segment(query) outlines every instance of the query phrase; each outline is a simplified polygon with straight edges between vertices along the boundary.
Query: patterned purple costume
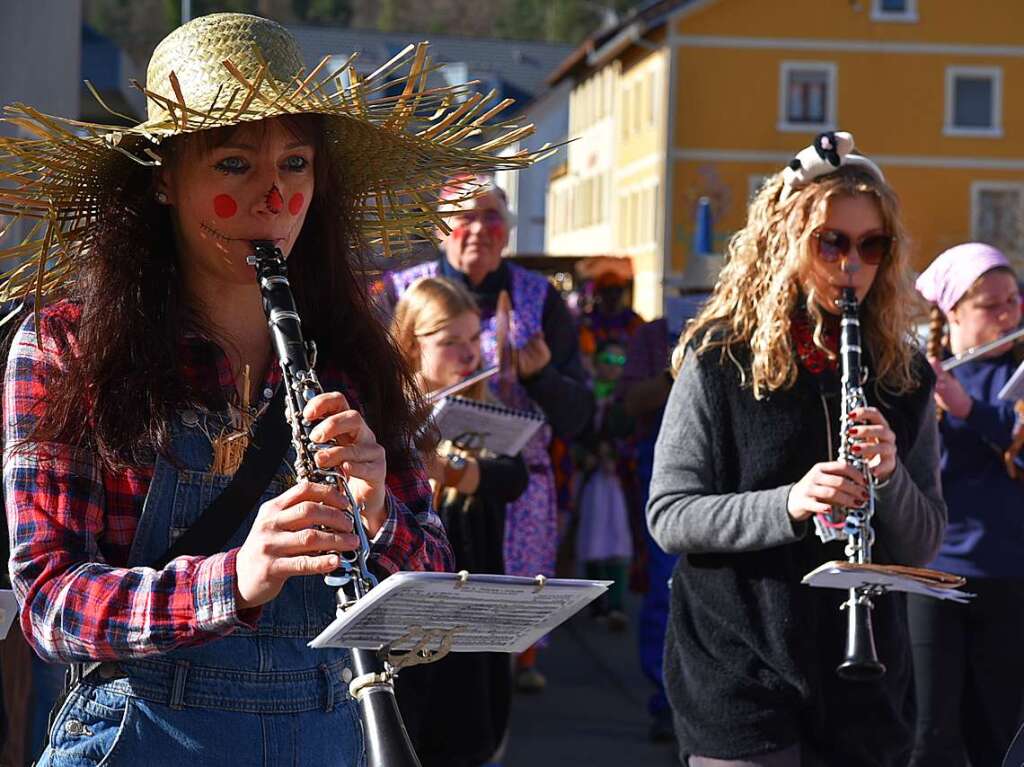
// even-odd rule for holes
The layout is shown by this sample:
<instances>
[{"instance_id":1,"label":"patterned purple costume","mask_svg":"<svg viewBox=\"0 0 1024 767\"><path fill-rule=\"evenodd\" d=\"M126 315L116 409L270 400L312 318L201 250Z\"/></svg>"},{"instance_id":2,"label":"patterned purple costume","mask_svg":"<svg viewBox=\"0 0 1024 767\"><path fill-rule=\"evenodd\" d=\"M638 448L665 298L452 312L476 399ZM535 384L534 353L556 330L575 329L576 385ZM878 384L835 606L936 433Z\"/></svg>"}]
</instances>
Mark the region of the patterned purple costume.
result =
<instances>
[{"instance_id":1,"label":"patterned purple costume","mask_svg":"<svg viewBox=\"0 0 1024 767\"><path fill-rule=\"evenodd\" d=\"M554 478L548 448L552 434L550 426L544 425L521 452L530 472L530 481L526 491L506 508L504 551L506 574L528 576L543 574L550 577L555 574L557 531ZM542 314L549 283L544 277L511 263L507 263L510 277L510 293L512 308L509 337L514 348L523 348L532 336L542 332ZM436 260L384 275L391 293L397 300L418 278L438 276L440 263ZM484 364L490 366L496 363L495 312L487 310L482 315L481 351ZM496 379L491 378L491 390L509 407L526 410L538 410L523 386L516 379L507 395L501 398Z\"/></svg>"}]
</instances>

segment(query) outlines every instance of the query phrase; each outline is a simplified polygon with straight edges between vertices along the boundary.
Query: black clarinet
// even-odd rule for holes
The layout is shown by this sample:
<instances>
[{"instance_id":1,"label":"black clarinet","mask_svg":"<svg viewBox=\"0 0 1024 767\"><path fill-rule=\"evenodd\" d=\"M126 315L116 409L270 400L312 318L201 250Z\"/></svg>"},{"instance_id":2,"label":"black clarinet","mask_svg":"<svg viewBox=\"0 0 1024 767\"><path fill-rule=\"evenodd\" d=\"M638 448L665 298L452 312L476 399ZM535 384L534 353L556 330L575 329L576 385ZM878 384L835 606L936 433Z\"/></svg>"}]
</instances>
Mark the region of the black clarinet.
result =
<instances>
[{"instance_id":1,"label":"black clarinet","mask_svg":"<svg viewBox=\"0 0 1024 767\"><path fill-rule=\"evenodd\" d=\"M858 306L855 291L851 288L843 288L838 302L842 312L840 350L842 377L841 392L840 457L864 476L867 485L868 503L862 508L846 509L844 532L847 538L845 552L849 562L859 564L870 563L874 532L871 526L876 497L875 481L865 461L853 451L849 433L850 424L849 413L854 409L866 406L866 398L862 387L861 340ZM871 612L873 608L871 590L866 588L850 588L847 601L842 605L847 612L846 656L836 671L842 678L857 681L869 681L883 676L886 668L878 659L874 641Z\"/></svg>"},{"instance_id":2,"label":"black clarinet","mask_svg":"<svg viewBox=\"0 0 1024 767\"><path fill-rule=\"evenodd\" d=\"M319 469L314 460L316 452L331 445L314 443L309 436L314 426L302 417L303 407L323 390L314 372L315 346L303 340L301 322L287 276L286 262L282 252L269 241L253 241L254 254L246 260L255 268L261 292L263 305L283 375L287 417L292 427L292 439L296 452L295 467L298 478L339 488L348 500L347 514L360 543L358 550L339 553L339 567L325 577L325 583L337 589L338 615L377 584L377 580L367 567L370 545L357 503L342 472ZM351 654L355 674L348 688L358 704L363 727L368 767L421 767L401 717L394 691L395 672L379 653L353 647Z\"/></svg>"}]
</instances>

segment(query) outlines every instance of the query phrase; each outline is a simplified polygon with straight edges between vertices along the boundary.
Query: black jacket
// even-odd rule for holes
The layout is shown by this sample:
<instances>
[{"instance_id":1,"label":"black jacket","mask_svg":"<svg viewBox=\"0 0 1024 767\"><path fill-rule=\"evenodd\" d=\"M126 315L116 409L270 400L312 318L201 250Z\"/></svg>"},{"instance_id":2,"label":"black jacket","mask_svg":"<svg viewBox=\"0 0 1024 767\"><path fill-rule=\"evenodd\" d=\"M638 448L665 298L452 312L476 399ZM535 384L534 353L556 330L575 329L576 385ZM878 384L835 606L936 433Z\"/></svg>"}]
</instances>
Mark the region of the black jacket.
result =
<instances>
[{"instance_id":1,"label":"black jacket","mask_svg":"<svg viewBox=\"0 0 1024 767\"><path fill-rule=\"evenodd\" d=\"M747 523L736 528L737 543L691 548L678 562L671 584L671 612L666 643L665 680L683 753L736 759L804 743L805 764L835 767L892 767L905 764L911 744L913 721L911 664L904 598L892 593L876 599L873 620L879 657L888 669L879 683L855 684L840 680L834 670L845 654L846 620L840 608L846 592L801 586L801 577L827 560L845 559L842 543L821 544L809 523L791 523L784 508L788 490L814 463L834 459L839 442L839 381L833 373L815 376L802 370L794 387L756 401L750 388L741 385L738 367L713 351L684 363L693 367L676 382L659 440L649 514L660 504L665 515L687 513L688 500L699 495L708 505L750 494ZM917 365L925 384L907 395L880 397L873 380L865 388L868 401L882 410L896 434L899 455L907 455L931 413L931 374L922 358ZM692 427L680 392L689 384L691 403L701 393L702 456L691 456L706 479L706 487L684 489L689 498L672 498L673 479L657 475L681 464L674 452L687 450L687 439L675 431ZM881 498L875 521L874 561L891 563L909 548L894 535L887 535L886 506ZM931 487L920 507L933 517L923 525L936 540L920 543L918 556L926 556L941 536L944 508ZM744 528L770 514L778 527L774 542L738 544ZM912 483L901 466L903 487ZM699 510L706 515L716 513L710 506Z\"/></svg>"}]
</instances>

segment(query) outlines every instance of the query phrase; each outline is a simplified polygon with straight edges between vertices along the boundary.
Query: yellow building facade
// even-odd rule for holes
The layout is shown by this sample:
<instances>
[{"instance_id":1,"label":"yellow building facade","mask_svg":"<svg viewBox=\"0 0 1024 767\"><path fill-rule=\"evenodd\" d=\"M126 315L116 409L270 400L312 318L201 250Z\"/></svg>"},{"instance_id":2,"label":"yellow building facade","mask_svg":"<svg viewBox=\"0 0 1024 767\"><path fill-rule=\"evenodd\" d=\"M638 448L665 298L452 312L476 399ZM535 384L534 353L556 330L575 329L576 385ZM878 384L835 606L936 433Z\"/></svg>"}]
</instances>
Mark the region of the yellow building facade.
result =
<instances>
[{"instance_id":1,"label":"yellow building facade","mask_svg":"<svg viewBox=\"0 0 1024 767\"><path fill-rule=\"evenodd\" d=\"M730 233L743 225L747 201L763 177L779 170L820 131L838 129L853 132L859 149L877 161L902 200L913 265L920 270L944 248L973 238L1004 248L1024 273L1024 101L1010 97L1024 80L1024 3L1008 0L964 3L953 0L694 0L654 5L653 12L626 24L564 74L578 79L577 88L606 71L615 72L611 120L619 127L614 144L591 145L590 152L602 151L610 180L604 253L633 256L636 308L649 317L661 313L666 288L702 288L712 281L716 259L692 253L692 235L698 199L708 197L714 213L714 250L721 251ZM550 252L595 253L575 247L572 226L549 238ZM548 195L573 188L574 168L571 159ZM650 101L645 96L649 73L654 76ZM647 123L648 102L653 106L654 124Z\"/></svg>"}]
</instances>

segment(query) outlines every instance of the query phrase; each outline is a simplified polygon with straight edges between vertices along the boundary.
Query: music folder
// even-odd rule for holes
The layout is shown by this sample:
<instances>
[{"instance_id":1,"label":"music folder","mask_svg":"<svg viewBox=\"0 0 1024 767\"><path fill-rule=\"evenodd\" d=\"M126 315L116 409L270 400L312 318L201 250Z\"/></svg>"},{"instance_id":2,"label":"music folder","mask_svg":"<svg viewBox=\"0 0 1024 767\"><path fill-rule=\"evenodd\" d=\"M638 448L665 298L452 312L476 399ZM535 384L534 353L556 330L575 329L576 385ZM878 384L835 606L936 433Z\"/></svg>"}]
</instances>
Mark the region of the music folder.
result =
<instances>
[{"instance_id":1,"label":"music folder","mask_svg":"<svg viewBox=\"0 0 1024 767\"><path fill-rule=\"evenodd\" d=\"M415 646L417 637L427 631L450 636L449 652L498 652L521 653L604 592L612 582L571 579L463 573L401 572L391 575L348 608L308 645L314 648L349 648L407 650Z\"/></svg>"},{"instance_id":2,"label":"music folder","mask_svg":"<svg viewBox=\"0 0 1024 767\"><path fill-rule=\"evenodd\" d=\"M866 588L880 592L899 591L959 602L966 602L975 595L958 589L967 582L964 577L934 570L897 565L861 564L838 560L825 563L804 576L802 583L810 586L841 589Z\"/></svg>"},{"instance_id":3,"label":"music folder","mask_svg":"<svg viewBox=\"0 0 1024 767\"><path fill-rule=\"evenodd\" d=\"M512 409L497 404L476 401L456 396L446 396L434 405L433 418L442 438L460 444L477 448L485 448L498 455L516 456L545 422L544 416L539 413Z\"/></svg>"},{"instance_id":4,"label":"music folder","mask_svg":"<svg viewBox=\"0 0 1024 767\"><path fill-rule=\"evenodd\" d=\"M1010 401L1015 401L1024 399L1024 361L1017 368L999 392L998 397L1003 400Z\"/></svg>"}]
</instances>

